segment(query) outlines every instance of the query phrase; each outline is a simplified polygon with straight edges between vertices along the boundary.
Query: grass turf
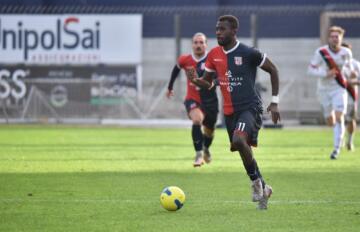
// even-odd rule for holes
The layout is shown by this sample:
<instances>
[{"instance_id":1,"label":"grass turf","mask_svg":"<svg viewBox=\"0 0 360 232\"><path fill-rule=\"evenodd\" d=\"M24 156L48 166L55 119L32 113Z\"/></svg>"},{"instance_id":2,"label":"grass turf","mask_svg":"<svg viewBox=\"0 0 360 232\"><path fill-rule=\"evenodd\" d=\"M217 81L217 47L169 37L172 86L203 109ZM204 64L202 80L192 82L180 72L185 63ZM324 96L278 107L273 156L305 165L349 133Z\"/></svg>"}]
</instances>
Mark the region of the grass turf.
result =
<instances>
[{"instance_id":1,"label":"grass turf","mask_svg":"<svg viewBox=\"0 0 360 232\"><path fill-rule=\"evenodd\" d=\"M275 188L267 211L257 211L255 203L250 202L250 193L249 182L238 155L229 151L228 139L225 130L218 128L212 148L213 163L196 169L192 167L193 151L189 129L149 129L93 127L33 126L0 126L0 231L179 231L287 231L325 231L360 231L360 201L358 197L360 193L360 153L343 151L339 160L334 161L329 159L332 146L332 131L328 129L295 129L273 130L263 129L260 134L259 147L255 149L255 154L264 177ZM176 212L168 212L160 207L159 198L161 190L168 185L177 185L185 191L187 199L183 208ZM360 147L360 141L357 136L356 144Z\"/></svg>"}]
</instances>

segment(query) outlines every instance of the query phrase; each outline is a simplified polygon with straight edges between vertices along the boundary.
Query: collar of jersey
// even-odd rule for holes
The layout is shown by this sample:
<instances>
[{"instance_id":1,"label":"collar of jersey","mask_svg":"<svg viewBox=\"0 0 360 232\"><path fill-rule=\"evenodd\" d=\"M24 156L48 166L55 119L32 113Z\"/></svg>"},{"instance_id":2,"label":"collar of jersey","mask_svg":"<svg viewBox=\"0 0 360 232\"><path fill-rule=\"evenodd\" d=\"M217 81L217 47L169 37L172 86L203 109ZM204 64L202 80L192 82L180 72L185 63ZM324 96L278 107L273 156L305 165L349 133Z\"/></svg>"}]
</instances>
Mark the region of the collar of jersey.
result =
<instances>
[{"instance_id":1,"label":"collar of jersey","mask_svg":"<svg viewBox=\"0 0 360 232\"><path fill-rule=\"evenodd\" d=\"M236 44L234 47L227 51L226 52L222 46L222 49L225 54L228 54L235 50L239 45L240 43L237 39Z\"/></svg>"},{"instance_id":2,"label":"collar of jersey","mask_svg":"<svg viewBox=\"0 0 360 232\"><path fill-rule=\"evenodd\" d=\"M205 59L207 55L207 51L205 51L205 54L201 57L199 58L201 59L197 59L194 54L193 51L191 54L193 59L197 62L199 62Z\"/></svg>"},{"instance_id":3,"label":"collar of jersey","mask_svg":"<svg viewBox=\"0 0 360 232\"><path fill-rule=\"evenodd\" d=\"M334 54L338 54L340 51L342 47L339 47L341 48L337 51L334 51L331 49L329 43L327 46L328 50Z\"/></svg>"}]
</instances>

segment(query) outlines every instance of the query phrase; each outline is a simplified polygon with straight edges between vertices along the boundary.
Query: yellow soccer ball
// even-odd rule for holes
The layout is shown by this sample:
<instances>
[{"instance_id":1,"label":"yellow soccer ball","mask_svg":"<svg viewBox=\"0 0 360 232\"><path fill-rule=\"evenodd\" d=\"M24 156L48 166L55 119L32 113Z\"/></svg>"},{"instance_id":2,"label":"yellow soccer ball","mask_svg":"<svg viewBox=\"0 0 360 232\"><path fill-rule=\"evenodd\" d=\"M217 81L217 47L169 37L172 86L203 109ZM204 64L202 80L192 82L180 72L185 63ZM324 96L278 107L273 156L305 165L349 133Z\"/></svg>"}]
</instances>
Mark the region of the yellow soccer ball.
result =
<instances>
[{"instance_id":1,"label":"yellow soccer ball","mask_svg":"<svg viewBox=\"0 0 360 232\"><path fill-rule=\"evenodd\" d=\"M175 211L180 209L183 207L185 200L185 193L178 187L174 186L171 186L167 187L161 192L160 199L161 206L165 209L169 211Z\"/></svg>"}]
</instances>

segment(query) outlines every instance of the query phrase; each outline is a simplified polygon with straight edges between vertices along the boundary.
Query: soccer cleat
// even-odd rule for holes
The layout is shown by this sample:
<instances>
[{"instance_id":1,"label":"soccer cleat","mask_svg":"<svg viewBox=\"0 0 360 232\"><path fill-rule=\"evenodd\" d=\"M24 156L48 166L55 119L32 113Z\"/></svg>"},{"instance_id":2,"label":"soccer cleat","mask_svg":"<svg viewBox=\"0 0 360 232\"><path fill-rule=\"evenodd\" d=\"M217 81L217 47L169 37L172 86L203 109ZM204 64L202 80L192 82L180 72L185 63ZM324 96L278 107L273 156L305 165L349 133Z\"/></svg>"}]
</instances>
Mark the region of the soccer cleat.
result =
<instances>
[{"instance_id":1,"label":"soccer cleat","mask_svg":"<svg viewBox=\"0 0 360 232\"><path fill-rule=\"evenodd\" d=\"M202 157L200 156L199 156L195 157L195 159L193 165L195 167L201 167L203 165L204 161Z\"/></svg>"},{"instance_id":2,"label":"soccer cleat","mask_svg":"<svg viewBox=\"0 0 360 232\"><path fill-rule=\"evenodd\" d=\"M335 149L331 154L330 157L330 159L334 160L337 159L340 153L339 151Z\"/></svg>"},{"instance_id":3,"label":"soccer cleat","mask_svg":"<svg viewBox=\"0 0 360 232\"><path fill-rule=\"evenodd\" d=\"M354 151L355 149L354 144L352 143L347 143L347 147L348 151Z\"/></svg>"},{"instance_id":4,"label":"soccer cleat","mask_svg":"<svg viewBox=\"0 0 360 232\"><path fill-rule=\"evenodd\" d=\"M272 187L268 185L265 185L265 187L263 191L263 196L260 200L258 204L258 205L257 209L262 210L266 210L267 208L268 200L271 196L273 191L272 192Z\"/></svg>"},{"instance_id":5,"label":"soccer cleat","mask_svg":"<svg viewBox=\"0 0 360 232\"><path fill-rule=\"evenodd\" d=\"M209 164L212 160L211 154L209 150L208 149L204 149L204 153L203 158L205 162L205 163Z\"/></svg>"},{"instance_id":6,"label":"soccer cleat","mask_svg":"<svg viewBox=\"0 0 360 232\"><path fill-rule=\"evenodd\" d=\"M253 192L252 197L252 201L255 202L260 201L263 197L263 189L262 182L260 178L257 179L253 181L252 182L252 187L251 185Z\"/></svg>"}]
</instances>

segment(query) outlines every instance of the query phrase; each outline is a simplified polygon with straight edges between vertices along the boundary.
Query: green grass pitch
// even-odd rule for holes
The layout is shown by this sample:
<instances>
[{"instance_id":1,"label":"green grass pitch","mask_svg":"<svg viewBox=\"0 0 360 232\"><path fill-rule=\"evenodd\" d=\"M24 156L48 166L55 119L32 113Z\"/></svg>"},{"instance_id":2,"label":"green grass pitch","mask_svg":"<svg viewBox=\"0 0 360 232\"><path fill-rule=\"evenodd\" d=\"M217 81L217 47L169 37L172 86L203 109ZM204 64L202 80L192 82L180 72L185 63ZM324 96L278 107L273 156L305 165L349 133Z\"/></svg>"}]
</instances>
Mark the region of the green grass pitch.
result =
<instances>
[{"instance_id":1,"label":"green grass pitch","mask_svg":"<svg viewBox=\"0 0 360 232\"><path fill-rule=\"evenodd\" d=\"M0 231L8 232L19 231L29 232L36 231L156 231L186 232L213 231L289 232L294 231L305 232L360 231L360 151L360 133L355 142L359 150L351 153L343 149L339 160L334 161L329 159L332 146L332 130L327 128L319 129L287 129L281 130L261 129L259 147L255 149L255 154L264 177L273 188L274 192L267 211L256 211L256 204L251 202L250 193L250 184L238 155L229 151L228 139L225 130L218 128L212 148L213 160L211 164L196 169L192 167L193 151L189 129L145 129L106 127L36 126L6 126L0 126ZM184 207L176 212L168 212L161 208L159 201L160 193L165 186L176 185L183 189L187 198Z\"/></svg>"}]
</instances>

